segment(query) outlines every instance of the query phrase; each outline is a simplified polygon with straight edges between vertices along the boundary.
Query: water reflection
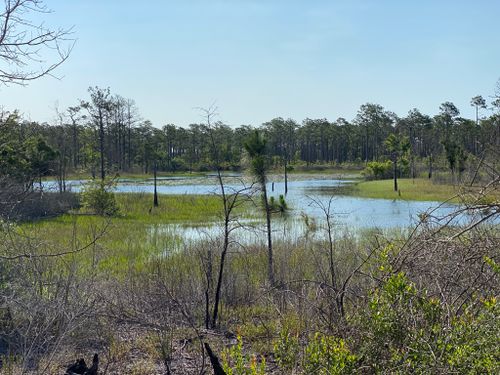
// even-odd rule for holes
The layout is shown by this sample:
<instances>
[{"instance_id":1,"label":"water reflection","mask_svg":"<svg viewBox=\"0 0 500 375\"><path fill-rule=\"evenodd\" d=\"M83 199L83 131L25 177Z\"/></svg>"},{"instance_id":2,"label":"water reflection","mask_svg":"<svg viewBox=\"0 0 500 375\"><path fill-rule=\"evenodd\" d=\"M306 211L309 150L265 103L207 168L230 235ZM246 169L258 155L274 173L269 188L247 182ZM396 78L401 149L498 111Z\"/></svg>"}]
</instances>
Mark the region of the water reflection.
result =
<instances>
[{"instance_id":1,"label":"water reflection","mask_svg":"<svg viewBox=\"0 0 500 375\"><path fill-rule=\"evenodd\" d=\"M317 220L323 219L323 213L317 203L327 204L333 193L334 197L331 206L331 210L338 225L353 229L377 227L384 228L406 227L417 222L420 214L432 208L440 206L434 213L438 215L446 215L453 211L456 206L451 204L439 206L439 202L378 199L363 198L340 195L336 195L336 189L352 182L347 180L313 178L302 180L296 180L288 182L288 192L286 199L289 209L289 215L293 221L301 222L301 218L304 214ZM157 188L159 194L182 195L203 195L220 193L216 180L213 176L197 177L166 177L161 180ZM154 188L150 179L139 180L135 179L121 179L115 188L117 192L128 193L153 193ZM272 180L267 185L270 195L278 199L279 195L284 193L284 181L274 182L274 191ZM226 191L240 190L243 186L239 178L227 178ZM74 191L81 191L84 181L67 181L67 185ZM56 182L47 182L44 188L49 189L55 186Z\"/></svg>"}]
</instances>

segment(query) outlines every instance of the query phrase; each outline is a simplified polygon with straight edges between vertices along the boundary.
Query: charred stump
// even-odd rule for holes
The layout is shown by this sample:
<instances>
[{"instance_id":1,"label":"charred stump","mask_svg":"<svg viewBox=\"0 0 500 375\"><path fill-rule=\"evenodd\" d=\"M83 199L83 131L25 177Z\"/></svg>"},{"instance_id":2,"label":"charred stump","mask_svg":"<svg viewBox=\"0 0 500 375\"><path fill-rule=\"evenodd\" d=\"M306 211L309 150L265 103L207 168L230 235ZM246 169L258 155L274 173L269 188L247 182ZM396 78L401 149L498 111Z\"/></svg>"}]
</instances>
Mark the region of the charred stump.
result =
<instances>
[{"instance_id":1,"label":"charred stump","mask_svg":"<svg viewBox=\"0 0 500 375\"><path fill-rule=\"evenodd\" d=\"M82 358L76 360L76 362L67 368L65 375L98 375L98 367L99 361L98 354L94 354L91 367L88 367L84 359Z\"/></svg>"},{"instance_id":2,"label":"charred stump","mask_svg":"<svg viewBox=\"0 0 500 375\"><path fill-rule=\"evenodd\" d=\"M218 358L213 352L208 343L204 343L205 348L209 357L212 367L214 371L214 375L226 375L226 374L222 367Z\"/></svg>"}]
</instances>

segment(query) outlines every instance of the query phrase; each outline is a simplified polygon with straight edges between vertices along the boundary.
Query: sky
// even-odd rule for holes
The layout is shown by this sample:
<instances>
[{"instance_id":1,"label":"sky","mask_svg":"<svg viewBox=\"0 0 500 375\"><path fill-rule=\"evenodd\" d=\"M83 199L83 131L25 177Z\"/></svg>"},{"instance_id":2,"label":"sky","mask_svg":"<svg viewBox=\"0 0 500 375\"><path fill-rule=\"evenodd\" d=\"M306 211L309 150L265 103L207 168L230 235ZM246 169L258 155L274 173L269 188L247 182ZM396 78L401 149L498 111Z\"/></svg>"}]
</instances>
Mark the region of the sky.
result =
<instances>
[{"instance_id":1,"label":"sky","mask_svg":"<svg viewBox=\"0 0 500 375\"><path fill-rule=\"evenodd\" d=\"M475 113L469 102L474 95L491 96L500 74L500 1L496 0L394 0L285 0L150 0L146 1L112 0L45 0L54 13L39 15L47 25L73 27L76 42L69 58L55 73L60 78L44 77L25 86L0 86L0 105L8 110L19 109L25 118L41 122L55 120L55 107L61 111L88 97L88 86L110 87L112 92L135 101L142 117L158 127L171 123L182 126L201 121L199 107L217 106L220 120L231 126L244 124L259 125L276 117L292 118L300 122L306 118L326 118L332 121L341 116L352 121L361 105L368 102L379 104L401 116L414 107L431 116L438 113L440 103L451 100L461 111L462 116L472 118Z\"/></svg>"}]
</instances>

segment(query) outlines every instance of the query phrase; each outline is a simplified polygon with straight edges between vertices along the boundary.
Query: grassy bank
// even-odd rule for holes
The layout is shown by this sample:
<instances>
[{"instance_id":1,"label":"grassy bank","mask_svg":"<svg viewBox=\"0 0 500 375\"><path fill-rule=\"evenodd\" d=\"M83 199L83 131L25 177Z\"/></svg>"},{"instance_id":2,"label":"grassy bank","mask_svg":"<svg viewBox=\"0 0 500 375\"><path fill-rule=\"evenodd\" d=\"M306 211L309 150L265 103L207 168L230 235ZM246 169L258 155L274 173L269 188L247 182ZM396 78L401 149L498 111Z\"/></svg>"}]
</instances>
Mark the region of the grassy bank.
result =
<instances>
[{"instance_id":1,"label":"grassy bank","mask_svg":"<svg viewBox=\"0 0 500 375\"><path fill-rule=\"evenodd\" d=\"M354 184L345 190L345 194L366 198L393 199L413 200L422 201L445 201L455 196L459 191L458 187L452 185L434 184L431 180L425 179L398 179L398 184L399 192L395 192L393 188L393 180L385 180L365 181Z\"/></svg>"}]
</instances>

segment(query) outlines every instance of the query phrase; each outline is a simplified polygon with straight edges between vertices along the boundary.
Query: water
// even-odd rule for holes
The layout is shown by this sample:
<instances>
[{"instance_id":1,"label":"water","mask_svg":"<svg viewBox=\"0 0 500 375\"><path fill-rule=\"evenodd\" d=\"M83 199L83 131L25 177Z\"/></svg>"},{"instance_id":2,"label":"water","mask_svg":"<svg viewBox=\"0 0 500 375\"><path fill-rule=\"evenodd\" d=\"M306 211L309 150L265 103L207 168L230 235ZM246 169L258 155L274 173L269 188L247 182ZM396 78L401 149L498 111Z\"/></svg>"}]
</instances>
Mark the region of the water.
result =
<instances>
[{"instance_id":1,"label":"water","mask_svg":"<svg viewBox=\"0 0 500 375\"><path fill-rule=\"evenodd\" d=\"M449 215L457 209L457 205L449 204L443 205L439 202L378 199L353 197L338 194L338 188L352 182L347 180L314 178L289 180L286 201L289 209L283 217L273 217L273 237L275 242L285 239L295 241L325 234L325 225L326 214L330 213L335 233L356 233L360 230L375 228L382 230L390 230L394 228L407 228L418 223L422 214L431 211L433 216L438 217ZM150 240L155 242L165 238L175 238L179 248L192 241L211 238L215 240L222 235L221 225L211 222L203 225L177 224L160 224L150 226ZM213 175L204 177L167 177L159 180L157 190L159 194L184 195L204 195L221 193L216 179ZM238 244L243 246L251 244L266 244L265 227L263 220L249 219L243 222L243 227L233 232ZM125 193L153 193L153 181L149 179L123 179L118 181L114 191ZM245 189L244 180L238 176L227 176L225 188L228 194ZM273 182L267 184L269 195L278 199L279 195L284 193L284 181ZM80 191L86 181L68 181L67 185L74 191ZM459 214L450 224L463 224L474 217ZM48 189L57 187L55 182L47 182L43 188ZM258 194L256 187L247 188L244 193Z\"/></svg>"},{"instance_id":2,"label":"water","mask_svg":"<svg viewBox=\"0 0 500 375\"><path fill-rule=\"evenodd\" d=\"M417 223L420 214L439 206L433 214L441 216L451 213L457 206L451 204L440 206L439 202L378 199L363 198L340 195L335 195L335 189L351 182L347 180L313 178L289 181L286 201L289 208L288 216L296 220L301 219L305 215L316 220L323 220L325 216L324 208L330 203L330 212L338 225L353 229L378 227L383 229L399 227L405 227ZM216 194L220 192L216 179L212 176L205 177L167 177L159 180L157 190L159 194L188 195L199 195ZM154 187L151 179L138 180L128 179L118 181L115 191L125 193L153 193ZM226 192L231 193L243 189L242 180L236 177L227 178ZM274 193L272 190L273 184L271 180L267 185L269 195L278 199L279 195L284 193L284 181L278 181L274 183ZM74 191L80 191L84 182L73 180L66 183ZM56 183L48 181L44 188L53 188ZM255 188L245 192L258 193Z\"/></svg>"}]
</instances>

